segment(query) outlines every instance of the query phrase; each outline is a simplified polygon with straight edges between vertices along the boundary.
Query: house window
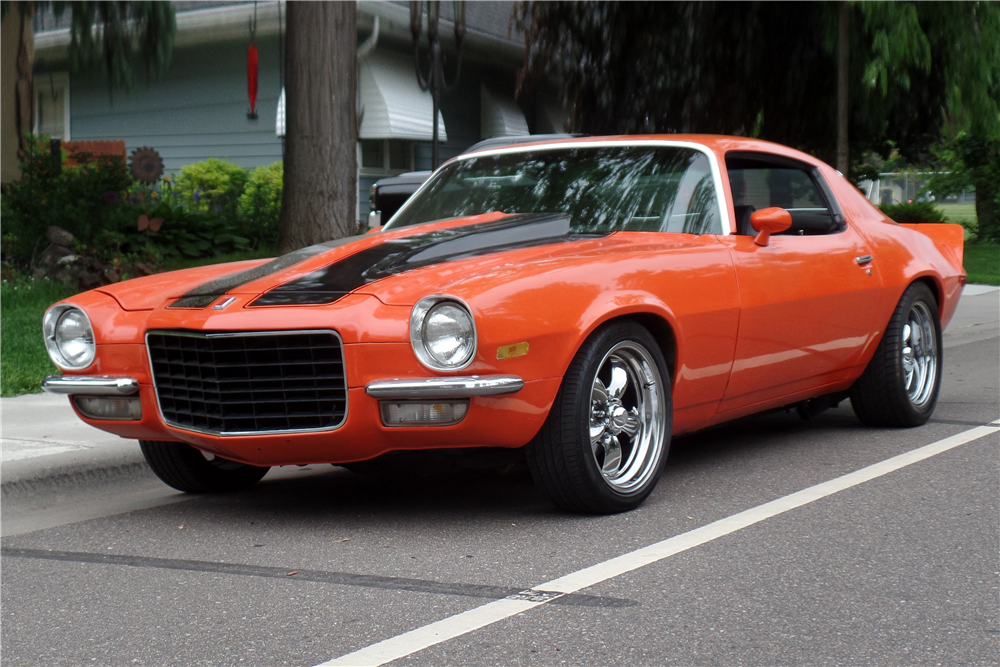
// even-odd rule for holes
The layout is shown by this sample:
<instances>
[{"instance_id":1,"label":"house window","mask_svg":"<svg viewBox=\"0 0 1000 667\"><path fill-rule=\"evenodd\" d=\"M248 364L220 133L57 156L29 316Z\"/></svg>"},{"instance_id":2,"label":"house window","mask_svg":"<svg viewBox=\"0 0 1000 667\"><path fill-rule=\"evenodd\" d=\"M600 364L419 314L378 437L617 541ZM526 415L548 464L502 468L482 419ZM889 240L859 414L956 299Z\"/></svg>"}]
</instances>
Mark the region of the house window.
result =
<instances>
[{"instance_id":1,"label":"house window","mask_svg":"<svg viewBox=\"0 0 1000 667\"><path fill-rule=\"evenodd\" d=\"M398 140L388 140L389 170L410 170L412 167L412 143Z\"/></svg>"},{"instance_id":2,"label":"house window","mask_svg":"<svg viewBox=\"0 0 1000 667\"><path fill-rule=\"evenodd\" d=\"M414 141L383 139L361 139L360 144L360 159L361 175L376 176L384 176L413 170Z\"/></svg>"},{"instance_id":3,"label":"house window","mask_svg":"<svg viewBox=\"0 0 1000 667\"><path fill-rule=\"evenodd\" d=\"M67 72L38 74L34 79L35 89L35 134L61 138L63 140L70 140L70 95L69 78Z\"/></svg>"},{"instance_id":4,"label":"house window","mask_svg":"<svg viewBox=\"0 0 1000 667\"><path fill-rule=\"evenodd\" d=\"M382 148L383 140L361 140L361 167L364 169L383 169Z\"/></svg>"}]
</instances>

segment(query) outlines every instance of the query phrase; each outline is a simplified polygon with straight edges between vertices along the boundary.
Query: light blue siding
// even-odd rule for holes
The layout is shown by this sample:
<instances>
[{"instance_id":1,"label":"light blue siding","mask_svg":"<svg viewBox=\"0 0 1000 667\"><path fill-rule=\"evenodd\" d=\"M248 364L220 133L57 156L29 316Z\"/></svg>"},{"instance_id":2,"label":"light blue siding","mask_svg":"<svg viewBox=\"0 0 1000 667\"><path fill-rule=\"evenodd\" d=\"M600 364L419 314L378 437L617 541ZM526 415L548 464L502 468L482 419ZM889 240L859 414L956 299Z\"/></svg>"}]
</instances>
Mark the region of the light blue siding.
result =
<instances>
[{"instance_id":1,"label":"light blue siding","mask_svg":"<svg viewBox=\"0 0 1000 667\"><path fill-rule=\"evenodd\" d=\"M159 152L169 173L188 163L212 157L229 160L247 169L270 164L282 158L282 140L275 135L275 119L279 93L277 36L258 40L259 55L258 120L248 120L246 114L248 107L246 61L247 41L232 41L175 49L170 67L162 79L151 84L139 84L133 93L116 92L111 99L104 76L71 75L71 135L74 140L125 139L127 151L147 145ZM513 73L466 59L458 86L453 92L442 96L442 112L447 128L448 141L440 146L440 161L449 159L480 140L480 79L505 80L513 91ZM367 218L369 188L376 178L361 177L358 184L358 219ZM414 169L430 169L431 142L420 142L415 146Z\"/></svg>"},{"instance_id":2,"label":"light blue siding","mask_svg":"<svg viewBox=\"0 0 1000 667\"><path fill-rule=\"evenodd\" d=\"M175 171L185 164L213 157L230 160L244 167L265 166L281 159L282 141L275 134L276 107L280 91L278 77L278 39L274 37L259 39L258 120L246 118L248 107L246 59L247 41L231 41L193 47L175 49L170 67L162 79L151 84L139 84L132 93L117 92L110 98L104 77L71 76L71 135L74 140L124 139L128 151L141 146L151 146L161 154L167 171Z\"/></svg>"}]
</instances>

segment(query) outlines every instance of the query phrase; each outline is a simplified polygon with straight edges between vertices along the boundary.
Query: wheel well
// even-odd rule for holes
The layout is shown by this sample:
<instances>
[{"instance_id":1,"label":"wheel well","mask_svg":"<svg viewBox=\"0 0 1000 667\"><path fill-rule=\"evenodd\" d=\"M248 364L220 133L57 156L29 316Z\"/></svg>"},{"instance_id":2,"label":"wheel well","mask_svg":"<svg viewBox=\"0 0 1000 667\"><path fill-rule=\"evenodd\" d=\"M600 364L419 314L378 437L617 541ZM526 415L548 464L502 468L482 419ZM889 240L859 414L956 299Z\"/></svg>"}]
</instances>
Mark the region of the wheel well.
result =
<instances>
[{"instance_id":1,"label":"wheel well","mask_svg":"<svg viewBox=\"0 0 1000 667\"><path fill-rule=\"evenodd\" d=\"M940 308L941 302L941 296L938 284L936 282L931 276L925 276L917 279L915 282L922 282L928 286L932 293L936 301L936 305Z\"/></svg>"},{"instance_id":2,"label":"wheel well","mask_svg":"<svg viewBox=\"0 0 1000 667\"><path fill-rule=\"evenodd\" d=\"M672 385L676 376L676 338L670 324L660 316L650 313L636 313L623 316L609 321L624 320L631 320L640 324L650 332L658 344L666 362Z\"/></svg>"}]
</instances>

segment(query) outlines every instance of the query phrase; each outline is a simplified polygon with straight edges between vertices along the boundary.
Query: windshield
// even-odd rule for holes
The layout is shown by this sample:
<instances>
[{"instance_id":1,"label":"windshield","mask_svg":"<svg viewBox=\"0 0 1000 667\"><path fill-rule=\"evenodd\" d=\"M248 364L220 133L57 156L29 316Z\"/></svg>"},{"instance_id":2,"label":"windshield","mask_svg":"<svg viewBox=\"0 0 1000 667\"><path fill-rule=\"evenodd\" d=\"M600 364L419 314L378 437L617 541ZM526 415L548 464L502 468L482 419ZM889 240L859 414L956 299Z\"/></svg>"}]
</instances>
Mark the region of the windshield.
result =
<instances>
[{"instance_id":1,"label":"windshield","mask_svg":"<svg viewBox=\"0 0 1000 667\"><path fill-rule=\"evenodd\" d=\"M583 147L497 154L462 159L445 166L392 220L391 228L493 212L512 214L537 213L569 213L574 232L652 231L700 234L720 231L718 204L708 156L690 148L633 146Z\"/></svg>"}]
</instances>

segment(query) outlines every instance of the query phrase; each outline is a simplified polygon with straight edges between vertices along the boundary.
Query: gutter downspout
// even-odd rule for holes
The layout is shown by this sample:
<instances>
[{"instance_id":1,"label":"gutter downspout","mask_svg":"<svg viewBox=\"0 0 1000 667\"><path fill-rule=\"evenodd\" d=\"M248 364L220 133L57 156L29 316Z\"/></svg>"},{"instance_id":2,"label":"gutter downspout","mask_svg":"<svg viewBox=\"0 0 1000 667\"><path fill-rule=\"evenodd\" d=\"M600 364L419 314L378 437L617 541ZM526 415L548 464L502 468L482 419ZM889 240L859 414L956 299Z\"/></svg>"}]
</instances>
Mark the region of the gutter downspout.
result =
<instances>
[{"instance_id":1,"label":"gutter downspout","mask_svg":"<svg viewBox=\"0 0 1000 667\"><path fill-rule=\"evenodd\" d=\"M360 86L362 61L376 48L380 31L380 20L377 14L374 18L372 34L357 48L357 64L356 81L358 87L356 91L357 118L356 139L356 181L360 183L360 165L361 161L360 138L360 130L365 111L360 99ZM356 220L362 220L359 192L355 191L355 199Z\"/></svg>"}]
</instances>

